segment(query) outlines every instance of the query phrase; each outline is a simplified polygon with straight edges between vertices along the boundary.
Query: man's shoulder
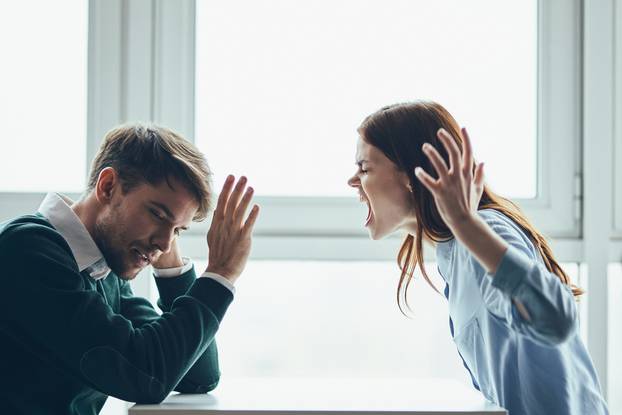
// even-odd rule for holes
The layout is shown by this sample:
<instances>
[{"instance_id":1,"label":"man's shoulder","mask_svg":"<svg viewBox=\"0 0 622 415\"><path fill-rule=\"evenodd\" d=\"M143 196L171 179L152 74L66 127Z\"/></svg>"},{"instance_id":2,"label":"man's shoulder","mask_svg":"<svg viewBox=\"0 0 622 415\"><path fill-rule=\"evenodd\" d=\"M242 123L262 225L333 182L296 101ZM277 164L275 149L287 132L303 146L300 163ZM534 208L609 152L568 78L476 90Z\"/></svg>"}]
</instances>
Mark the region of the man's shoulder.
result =
<instances>
[{"instance_id":1,"label":"man's shoulder","mask_svg":"<svg viewBox=\"0 0 622 415\"><path fill-rule=\"evenodd\" d=\"M47 246L54 246L69 249L65 239L56 230L46 218L37 214L20 216L5 222L0 223L0 249L5 249L16 246L22 248L43 249Z\"/></svg>"}]
</instances>

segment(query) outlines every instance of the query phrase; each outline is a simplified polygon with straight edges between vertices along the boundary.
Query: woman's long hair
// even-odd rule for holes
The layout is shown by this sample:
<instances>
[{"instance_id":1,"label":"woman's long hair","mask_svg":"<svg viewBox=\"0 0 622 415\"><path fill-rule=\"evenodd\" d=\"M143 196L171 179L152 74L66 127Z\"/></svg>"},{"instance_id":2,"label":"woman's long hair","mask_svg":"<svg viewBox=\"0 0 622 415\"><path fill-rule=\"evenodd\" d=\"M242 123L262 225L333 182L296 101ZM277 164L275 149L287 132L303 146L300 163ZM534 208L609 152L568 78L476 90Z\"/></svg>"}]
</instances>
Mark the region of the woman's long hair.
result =
<instances>
[{"instance_id":1,"label":"woman's long hair","mask_svg":"<svg viewBox=\"0 0 622 415\"><path fill-rule=\"evenodd\" d=\"M421 149L426 141L436 148L449 166L449 157L444 147L437 137L437 132L441 127L448 131L462 150L462 137L458 123L444 107L434 102L419 101L410 103L397 104L385 107L367 117L362 123L358 130L363 140L382 151L397 167L401 171L405 172L409 178L413 196L412 203L416 218L416 235L409 234L405 239L399 251L397 260L401 273L397 289L397 304L404 315L404 305L410 310L407 297L409 287L418 264L426 281L438 292L425 270L422 243L424 237L435 243L452 239L453 235L439 214L433 196L414 175L415 167L419 166L437 179L437 173ZM530 239L540 254L547 269L559 277L564 284L570 285L574 296L580 296L584 291L572 284L569 277L557 262L544 236L533 227L515 204L491 191L486 185L477 209L495 209L511 219Z\"/></svg>"}]
</instances>

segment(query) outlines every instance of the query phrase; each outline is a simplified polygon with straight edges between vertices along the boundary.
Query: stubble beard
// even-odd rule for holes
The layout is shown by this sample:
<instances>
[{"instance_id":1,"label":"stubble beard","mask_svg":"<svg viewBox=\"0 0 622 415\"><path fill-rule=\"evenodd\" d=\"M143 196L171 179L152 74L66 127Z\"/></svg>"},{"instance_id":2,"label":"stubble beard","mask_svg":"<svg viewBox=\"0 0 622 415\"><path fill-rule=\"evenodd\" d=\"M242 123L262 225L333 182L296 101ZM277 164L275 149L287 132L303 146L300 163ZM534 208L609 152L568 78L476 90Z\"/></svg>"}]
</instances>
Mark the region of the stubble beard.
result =
<instances>
[{"instance_id":1,"label":"stubble beard","mask_svg":"<svg viewBox=\"0 0 622 415\"><path fill-rule=\"evenodd\" d=\"M123 229L116 229L115 224L122 228L124 224L117 220L116 215L109 215L96 221L94 228L94 240L103 255L105 260L112 271L120 278L127 281L132 280L136 277L138 273L130 274L129 267L125 264L124 259L126 256L123 252L124 245L122 236L123 234Z\"/></svg>"}]
</instances>

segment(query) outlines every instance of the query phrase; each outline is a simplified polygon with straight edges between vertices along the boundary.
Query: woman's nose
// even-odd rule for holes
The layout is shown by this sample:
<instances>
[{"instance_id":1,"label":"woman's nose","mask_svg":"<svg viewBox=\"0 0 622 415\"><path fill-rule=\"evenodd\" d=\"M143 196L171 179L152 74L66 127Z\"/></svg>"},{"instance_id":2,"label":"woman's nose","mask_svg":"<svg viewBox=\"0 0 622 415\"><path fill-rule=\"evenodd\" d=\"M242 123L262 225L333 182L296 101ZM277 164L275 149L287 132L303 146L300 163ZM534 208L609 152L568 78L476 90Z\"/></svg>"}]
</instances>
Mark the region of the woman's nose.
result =
<instances>
[{"instance_id":1,"label":"woman's nose","mask_svg":"<svg viewBox=\"0 0 622 415\"><path fill-rule=\"evenodd\" d=\"M357 176L352 176L352 177L348 179L347 184L352 187L358 187L359 185L359 180Z\"/></svg>"}]
</instances>

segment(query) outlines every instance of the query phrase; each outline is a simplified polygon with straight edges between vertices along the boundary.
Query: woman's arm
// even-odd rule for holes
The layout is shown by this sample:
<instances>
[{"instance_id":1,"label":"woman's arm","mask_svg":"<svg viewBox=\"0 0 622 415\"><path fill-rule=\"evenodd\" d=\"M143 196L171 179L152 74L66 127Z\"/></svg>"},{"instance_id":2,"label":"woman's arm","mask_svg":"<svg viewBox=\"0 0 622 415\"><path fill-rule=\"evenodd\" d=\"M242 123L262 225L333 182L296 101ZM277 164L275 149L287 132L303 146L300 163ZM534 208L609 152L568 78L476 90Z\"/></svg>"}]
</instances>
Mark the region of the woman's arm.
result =
<instances>
[{"instance_id":1,"label":"woman's arm","mask_svg":"<svg viewBox=\"0 0 622 415\"><path fill-rule=\"evenodd\" d=\"M549 343L558 343L566 339L575 329L576 308L572 294L555 275L526 255L528 248L511 230L509 226L502 226L496 231L478 214L477 210L484 184L483 164L478 164L473 174L473 164L471 144L467 132L463 128L464 150L461 155L457 144L445 130L441 129L437 135L449 153L449 168L438 152L429 143L422 147L440 177L435 179L418 167L415 172L419 179L433 195L440 214L458 242L466 248L486 272L485 278L494 281L482 281L481 286L485 300L495 302L502 293L511 299L523 321L515 321L509 315L506 320L522 332Z\"/></svg>"}]
</instances>

